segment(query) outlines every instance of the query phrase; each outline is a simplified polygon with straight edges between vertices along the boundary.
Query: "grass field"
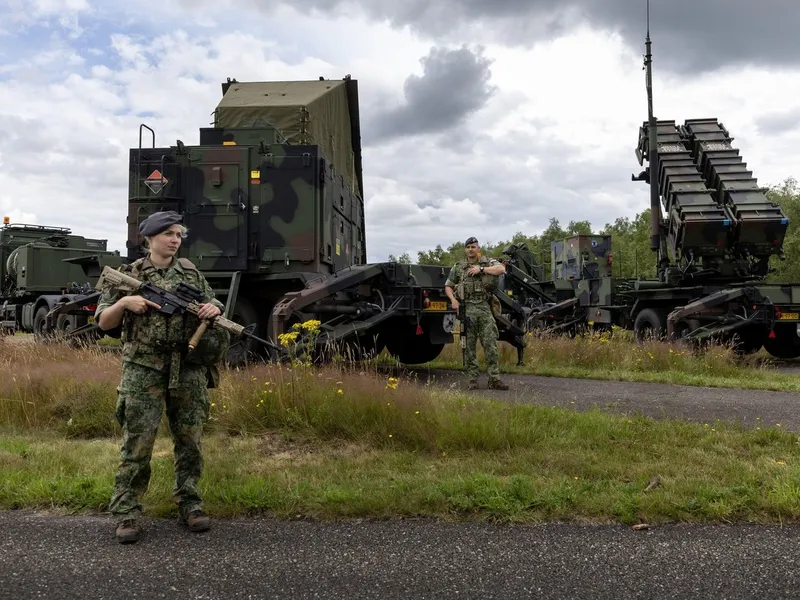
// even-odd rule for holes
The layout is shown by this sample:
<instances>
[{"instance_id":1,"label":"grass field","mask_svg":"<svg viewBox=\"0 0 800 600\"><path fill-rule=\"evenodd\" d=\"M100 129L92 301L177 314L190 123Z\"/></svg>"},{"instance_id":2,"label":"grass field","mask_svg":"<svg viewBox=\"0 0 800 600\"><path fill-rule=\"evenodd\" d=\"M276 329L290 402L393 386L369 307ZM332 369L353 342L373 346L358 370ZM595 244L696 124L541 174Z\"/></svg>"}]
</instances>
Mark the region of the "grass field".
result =
<instances>
[{"instance_id":1,"label":"grass field","mask_svg":"<svg viewBox=\"0 0 800 600\"><path fill-rule=\"evenodd\" d=\"M374 366L311 368L265 365L224 373L221 387L214 390L205 446L206 468L202 483L207 508L215 517L268 512L282 518L314 518L427 516L525 522L557 519L582 522L740 521L785 522L800 517L800 438L774 423L747 431L717 423L693 424L616 416L598 411L579 413L564 409L507 404L383 376ZM0 344L0 508L45 508L69 511L104 511L110 496L121 430L113 418L120 356L106 351ZM171 447L164 422L153 458L153 480L144 501L148 515L173 515ZM695 372L730 378L728 358L715 355L702 358ZM690 360L648 347L653 361ZM580 341L573 350L575 359L584 356ZM647 491L648 483L658 475L661 484ZM624 359L637 365L636 355ZM596 342L605 348L614 342Z\"/></svg>"},{"instance_id":2,"label":"grass field","mask_svg":"<svg viewBox=\"0 0 800 600\"><path fill-rule=\"evenodd\" d=\"M681 343L654 342L642 344L634 344L632 332L615 328L613 335L595 333L574 338L539 336L530 338L524 356L524 366L517 366L517 351L507 343L499 343L501 372L555 377L676 384L715 387L779 391L800 391L800 377L776 370L776 360L763 350L749 356L736 356L732 349L722 346L712 346L702 351L693 351ZM462 369L462 358L456 330L456 343L448 345L437 359L423 366L444 369ZM401 366L385 350L372 364L383 366ZM103 346L118 346L119 340L105 338L98 343ZM478 356L485 370L482 348L478 345Z\"/></svg>"},{"instance_id":3,"label":"grass field","mask_svg":"<svg viewBox=\"0 0 800 600\"><path fill-rule=\"evenodd\" d=\"M782 391L800 391L800 377L776 371L775 360L762 350L754 355L739 357L729 347L715 346L695 353L681 343L652 342L639 345L633 342L631 331L616 330L613 335L596 333L572 339L561 337L532 337L524 355L525 364L518 368L516 350L504 342L500 346L501 372L589 379L660 383ZM428 364L433 367L446 369L461 368L462 360L459 344L453 344L446 347L438 359ZM483 361L483 353L479 346L478 357Z\"/></svg>"}]
</instances>

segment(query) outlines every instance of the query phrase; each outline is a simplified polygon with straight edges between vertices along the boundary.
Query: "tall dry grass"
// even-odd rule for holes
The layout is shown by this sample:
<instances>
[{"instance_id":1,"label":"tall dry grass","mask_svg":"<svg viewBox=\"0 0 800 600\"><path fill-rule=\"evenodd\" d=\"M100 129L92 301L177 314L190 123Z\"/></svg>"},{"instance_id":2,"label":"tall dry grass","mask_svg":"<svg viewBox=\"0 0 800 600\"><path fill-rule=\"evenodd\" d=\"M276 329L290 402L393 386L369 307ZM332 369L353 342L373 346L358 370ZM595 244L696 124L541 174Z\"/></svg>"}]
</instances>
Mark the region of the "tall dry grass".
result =
<instances>
[{"instance_id":1,"label":"tall dry grass","mask_svg":"<svg viewBox=\"0 0 800 600\"><path fill-rule=\"evenodd\" d=\"M694 348L683 342L650 341L639 344L634 342L631 332L615 327L612 332L593 332L571 338L544 334L528 335L524 356L525 366L516 369L517 355L516 349L505 343L500 344L500 362L510 370L529 371L561 371L578 370L585 372L632 374L658 374L673 373L684 377L691 376L725 378L739 377L746 373L756 376L766 376L774 371L773 362L764 352L747 356L738 356L730 345L708 345L702 348ZM455 344L447 346L435 363L444 366L455 366L462 361L460 345ZM478 355L480 360L484 360L483 352L479 345Z\"/></svg>"},{"instance_id":2,"label":"tall dry grass","mask_svg":"<svg viewBox=\"0 0 800 600\"><path fill-rule=\"evenodd\" d=\"M375 367L343 364L317 368L297 363L293 365L256 365L243 369L223 369L220 387L210 390L211 410L207 430L239 435L279 430L288 435L299 433L319 439L346 439L376 445L398 445L406 448L437 450L445 439L450 444L478 447L507 447L508 441L501 436L480 441L486 434L484 420L497 420L497 414L487 415L485 405L415 382L412 378L390 377L378 373ZM120 355L95 348L73 349L58 345L5 345L0 345L0 427L8 431L55 430L69 437L101 437L119 435L120 429L114 417L116 390L120 375ZM447 432L456 424L452 415L458 413L460 433ZM166 420L162 419L161 434L167 434Z\"/></svg>"},{"instance_id":3,"label":"tall dry grass","mask_svg":"<svg viewBox=\"0 0 800 600\"><path fill-rule=\"evenodd\" d=\"M113 433L116 422L114 416L116 389L120 375L119 356L113 356L99 349L72 349L61 344L45 345L32 344L27 340L3 339L0 343L0 426L9 429L57 429L68 434L87 436L99 436Z\"/></svg>"},{"instance_id":4,"label":"tall dry grass","mask_svg":"<svg viewBox=\"0 0 800 600\"><path fill-rule=\"evenodd\" d=\"M377 369L387 361L363 364L339 363L319 369L301 365L256 365L243 369L223 370L220 387L210 391L211 409L207 430L239 435L279 430L288 435L297 432L320 439L347 439L375 445L392 444L414 449L473 448L495 449L528 443L542 419L552 419L552 415L468 398L458 393L417 383L411 375L391 379ZM7 340L0 344L0 428L11 431L43 429L58 431L68 437L99 437L119 435L120 429L113 415L121 370L119 354L94 347L75 349L59 344L12 343ZM532 337L526 352L526 363L551 374L595 373L599 378L611 374L664 375L680 383L693 376L695 383L710 383L727 378L726 383L792 387L798 384L787 375L779 376L753 359L738 359L730 349L717 346L696 354L681 345L654 342L637 346L622 335L591 335L574 339ZM458 345L446 349L438 364L456 366L460 360ZM514 370L516 352L506 346L502 351L507 369ZM161 434L167 434L167 423L162 419Z\"/></svg>"}]
</instances>

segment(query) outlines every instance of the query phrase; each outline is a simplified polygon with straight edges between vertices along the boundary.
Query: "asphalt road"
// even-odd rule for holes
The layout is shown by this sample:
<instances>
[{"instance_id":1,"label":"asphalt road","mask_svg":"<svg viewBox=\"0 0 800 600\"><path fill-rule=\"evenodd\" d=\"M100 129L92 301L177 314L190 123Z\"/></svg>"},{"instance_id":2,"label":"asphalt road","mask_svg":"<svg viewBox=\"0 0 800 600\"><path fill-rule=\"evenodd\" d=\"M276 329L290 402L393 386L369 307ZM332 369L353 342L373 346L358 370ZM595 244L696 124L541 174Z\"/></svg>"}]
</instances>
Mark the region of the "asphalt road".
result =
<instances>
[{"instance_id":1,"label":"asphalt road","mask_svg":"<svg viewBox=\"0 0 800 600\"><path fill-rule=\"evenodd\" d=\"M203 534L190 534L171 520L148 521L146 532L137 544L123 546L116 543L109 520L104 517L53 517L20 512L0 513L0 597L22 600L36 598L126 599L363 598L439 599L460 598L624 599L641 598L796 598L800 576L797 553L800 542L800 528L773 526L666 526L638 532L624 526L586 526L557 524L538 526L492 526L480 524L448 524L429 521L393 521L335 524L257 520L216 521L212 530Z\"/></svg>"},{"instance_id":2,"label":"asphalt road","mask_svg":"<svg viewBox=\"0 0 800 600\"><path fill-rule=\"evenodd\" d=\"M481 375L481 389L471 393L520 403L587 410L597 408L617 414L634 415L638 414L655 418L671 418L712 424L717 420L747 428L758 426L773 426L780 423L781 427L789 430L800 431L800 395L794 393L649 383L641 383L543 377L530 375L502 375L502 379L511 385L508 391L486 390L486 374ZM466 379L464 373L458 371L415 369L411 371L420 383L465 390Z\"/></svg>"}]
</instances>

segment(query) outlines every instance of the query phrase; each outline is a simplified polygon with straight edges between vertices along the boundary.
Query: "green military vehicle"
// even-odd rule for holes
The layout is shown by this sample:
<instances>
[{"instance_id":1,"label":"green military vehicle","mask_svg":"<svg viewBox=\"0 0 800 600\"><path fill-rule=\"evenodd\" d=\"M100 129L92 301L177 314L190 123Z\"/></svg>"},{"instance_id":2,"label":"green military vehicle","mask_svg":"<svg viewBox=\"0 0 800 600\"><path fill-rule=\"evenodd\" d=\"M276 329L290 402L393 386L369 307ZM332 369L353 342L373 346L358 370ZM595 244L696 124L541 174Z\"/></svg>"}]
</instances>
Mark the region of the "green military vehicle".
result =
<instances>
[{"instance_id":1,"label":"green military vehicle","mask_svg":"<svg viewBox=\"0 0 800 600\"><path fill-rule=\"evenodd\" d=\"M213 126L200 128L198 145L187 145L179 140L169 147L156 147L155 132L144 124L139 127L139 147L130 149L127 261L133 261L145 253L137 230L142 220L156 211L174 210L182 214L189 232L178 252L201 270L226 306L226 315L238 324L255 326L252 333L275 342L296 323L320 320L319 347L348 351L359 357L387 350L403 363L417 364L433 360L452 339L455 316L443 290L448 270L439 266L367 262L357 79L348 76L339 81L323 80L242 83L230 78L222 86L222 97L215 110ZM228 357L232 365L263 351L258 342L248 339L233 345ZM143 136L152 138L151 148L143 145Z\"/></svg>"},{"instance_id":2,"label":"green military vehicle","mask_svg":"<svg viewBox=\"0 0 800 600\"><path fill-rule=\"evenodd\" d=\"M198 145L156 146L154 130L140 125L138 147L130 150L127 258L132 261L144 254L137 226L155 211L174 210L182 213L189 232L179 254L198 265L226 305L226 316L243 325L254 325L254 334L276 341L295 324L313 319L321 322L320 347L344 345L358 356L385 349L403 363L418 364L433 360L452 339L456 316L443 293L448 267L367 262L357 81L348 76L339 81L224 82L212 126L200 128ZM648 32L646 62L649 118L640 129L637 158L650 164L637 178L650 184L654 253L659 267L657 280L623 279L612 276L610 237L579 236L553 244L549 279L525 244L506 247L506 273L497 292L500 339L517 346L521 360L527 332L543 326L572 334L588 326L606 328L615 324L635 331L640 339L649 333L692 339L735 340L741 350L751 352L763 347L778 357L800 356L800 284L765 284L770 257L781 256L788 219L765 195L735 149L728 131L715 119L688 120L680 127L673 121L656 121L652 114L650 43ZM258 344L249 340L240 347L249 355L261 353ZM235 365L246 356L236 350L228 358ZM144 129L152 135L152 147L143 146ZM97 259L85 266L98 268Z\"/></svg>"},{"instance_id":3,"label":"green military vehicle","mask_svg":"<svg viewBox=\"0 0 800 600\"><path fill-rule=\"evenodd\" d=\"M107 240L88 238L73 234L69 228L26 224L13 224L6 216L0 234L0 333L7 335L17 332L43 334L58 332L66 333L87 328L93 321L94 306L83 301L96 295L93 289L99 275L99 269L92 272L88 265L110 264L115 267L123 262L119 251L107 251ZM51 314L53 309L68 304L70 308Z\"/></svg>"},{"instance_id":4,"label":"green military vehicle","mask_svg":"<svg viewBox=\"0 0 800 600\"><path fill-rule=\"evenodd\" d=\"M611 235L577 235L551 243L551 271L548 276L526 243L512 244L502 250L505 256L506 272L502 277L496 294L502 307L502 315L499 324L506 320L510 325L503 328L510 334L545 329L552 333L564 333L573 335L585 327L589 319L579 307L597 303L599 299L597 294L599 286L587 283L613 280L612 266ZM510 336L505 340L514 343Z\"/></svg>"},{"instance_id":5,"label":"green military vehicle","mask_svg":"<svg viewBox=\"0 0 800 600\"><path fill-rule=\"evenodd\" d=\"M503 305L503 318L513 327L527 331L538 327L572 334L591 325L598 329L615 325L633 330L638 339L650 336L733 343L739 352L752 353L762 348L779 359L800 357L800 283L766 283L772 256L784 260L783 241L790 221L776 203L770 201L739 153L728 130L716 118L688 119L681 126L670 120L657 121L653 116L650 41L648 32L645 56L649 117L640 128L636 155L640 164L649 163L643 172L631 180L649 183L652 220L651 246L657 263L657 279L623 279L612 276L611 238L607 236L580 236L552 244L552 271L549 281L525 244L505 248L507 271L497 296Z\"/></svg>"}]
</instances>

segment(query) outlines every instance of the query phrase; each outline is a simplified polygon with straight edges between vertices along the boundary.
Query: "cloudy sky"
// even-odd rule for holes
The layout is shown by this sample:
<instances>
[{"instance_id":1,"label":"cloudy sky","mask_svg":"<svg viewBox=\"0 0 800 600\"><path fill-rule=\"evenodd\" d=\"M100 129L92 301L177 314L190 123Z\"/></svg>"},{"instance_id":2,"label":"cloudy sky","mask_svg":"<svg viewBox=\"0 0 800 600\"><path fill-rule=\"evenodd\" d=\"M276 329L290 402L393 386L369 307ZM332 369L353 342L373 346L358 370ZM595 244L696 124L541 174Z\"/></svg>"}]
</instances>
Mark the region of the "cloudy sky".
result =
<instances>
[{"instance_id":1,"label":"cloudy sky","mask_svg":"<svg viewBox=\"0 0 800 600\"><path fill-rule=\"evenodd\" d=\"M629 179L641 170L634 155L639 126L647 116L643 66L645 0L307 0L301 3L272 0L144 0L121 2L90 0L0 0L0 211L16 221L67 226L77 233L105 238L125 255L128 148L137 146L139 122L155 128L158 143L198 143L198 127L207 126L227 76L243 81L354 77L360 81L368 256L371 262L476 235L483 241L508 240L516 231L541 232L550 219L589 219L597 228L619 216L631 216L649 206L646 185ZM800 41L800 4L792 0L651 0L656 117L679 120L716 115L727 127L762 185L776 184L791 176L800 177Z\"/></svg>"}]
</instances>

